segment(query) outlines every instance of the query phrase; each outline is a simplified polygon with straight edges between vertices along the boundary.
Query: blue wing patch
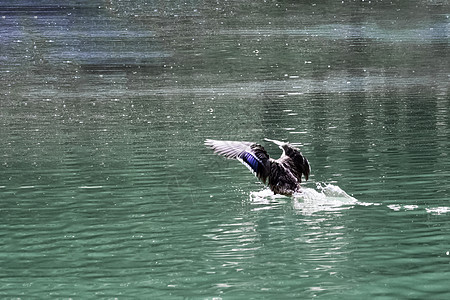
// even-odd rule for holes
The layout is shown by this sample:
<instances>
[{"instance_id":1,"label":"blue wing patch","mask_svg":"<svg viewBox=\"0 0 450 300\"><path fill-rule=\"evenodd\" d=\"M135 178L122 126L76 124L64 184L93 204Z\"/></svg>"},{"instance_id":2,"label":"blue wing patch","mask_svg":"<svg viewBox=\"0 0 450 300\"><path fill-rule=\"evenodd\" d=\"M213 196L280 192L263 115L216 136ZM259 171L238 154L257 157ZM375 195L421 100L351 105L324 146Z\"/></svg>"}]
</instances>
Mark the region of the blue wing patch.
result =
<instances>
[{"instance_id":1,"label":"blue wing patch","mask_svg":"<svg viewBox=\"0 0 450 300\"><path fill-rule=\"evenodd\" d=\"M259 160L255 157L254 157L252 153L246 152L244 152L239 155L239 159L243 161L255 174L256 172L257 174L260 163Z\"/></svg>"}]
</instances>

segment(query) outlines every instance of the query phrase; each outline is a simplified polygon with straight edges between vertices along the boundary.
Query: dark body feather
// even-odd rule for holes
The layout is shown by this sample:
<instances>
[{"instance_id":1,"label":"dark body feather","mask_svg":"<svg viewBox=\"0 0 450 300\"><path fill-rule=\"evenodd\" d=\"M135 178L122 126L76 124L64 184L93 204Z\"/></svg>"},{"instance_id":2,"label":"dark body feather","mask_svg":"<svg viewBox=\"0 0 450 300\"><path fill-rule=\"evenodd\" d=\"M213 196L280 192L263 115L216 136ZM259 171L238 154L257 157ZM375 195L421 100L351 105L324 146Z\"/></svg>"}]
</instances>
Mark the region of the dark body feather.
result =
<instances>
[{"instance_id":1,"label":"dark body feather","mask_svg":"<svg viewBox=\"0 0 450 300\"><path fill-rule=\"evenodd\" d=\"M300 186L302 175L308 180L310 170L310 166L307 160L298 149L287 143L266 139L275 143L284 151L279 159L275 160L270 157L264 147L258 144L249 142L225 141L211 140L209 139L205 141L205 145L211 147L215 152L228 158L232 158L237 159L250 169L262 182L268 185L275 194L291 195L296 192L300 192Z\"/></svg>"}]
</instances>

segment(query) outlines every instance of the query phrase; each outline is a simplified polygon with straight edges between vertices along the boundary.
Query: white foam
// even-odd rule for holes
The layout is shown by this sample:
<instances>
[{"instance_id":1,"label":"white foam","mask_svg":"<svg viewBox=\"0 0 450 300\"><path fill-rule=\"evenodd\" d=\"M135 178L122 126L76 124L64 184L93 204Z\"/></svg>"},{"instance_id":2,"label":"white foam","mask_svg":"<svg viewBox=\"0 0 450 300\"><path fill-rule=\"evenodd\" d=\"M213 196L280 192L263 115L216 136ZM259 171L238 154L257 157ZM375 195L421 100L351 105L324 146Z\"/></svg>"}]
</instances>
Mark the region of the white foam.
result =
<instances>
[{"instance_id":1,"label":"white foam","mask_svg":"<svg viewBox=\"0 0 450 300\"><path fill-rule=\"evenodd\" d=\"M439 215L443 214L450 213L450 207L436 207L432 208L425 208L427 212L432 214Z\"/></svg>"},{"instance_id":2,"label":"white foam","mask_svg":"<svg viewBox=\"0 0 450 300\"><path fill-rule=\"evenodd\" d=\"M419 208L419 206L417 205L407 205L391 204L392 205L387 205L388 208L392 210L396 211L405 210L403 211L415 210Z\"/></svg>"},{"instance_id":3,"label":"white foam","mask_svg":"<svg viewBox=\"0 0 450 300\"><path fill-rule=\"evenodd\" d=\"M368 206L373 205L379 205L374 203L370 203L360 202L355 198L349 195L343 190L339 186L331 184L317 183L315 188L303 187L300 192L293 195L293 207L303 214L308 215L322 211L333 211L347 209L354 207L356 205ZM272 191L268 188L257 192L250 192L250 198L253 204L266 205L264 208L259 207L258 210L263 209L267 209L275 207L275 204L279 204L279 200L283 198L288 199L287 197L280 195L274 195Z\"/></svg>"},{"instance_id":4,"label":"white foam","mask_svg":"<svg viewBox=\"0 0 450 300\"><path fill-rule=\"evenodd\" d=\"M338 186L331 184L327 184L317 183L316 189L310 188L303 188L301 192L294 195L294 208L301 210L302 213L308 215L322 211L333 211L347 209L354 207L354 205L358 204L358 200L348 194Z\"/></svg>"},{"instance_id":5,"label":"white foam","mask_svg":"<svg viewBox=\"0 0 450 300\"><path fill-rule=\"evenodd\" d=\"M279 198L285 198L285 196L279 195L275 195L270 189L266 188L266 189L256 192L251 192L250 195L250 199L254 204L269 205L269 204L278 203ZM257 208L257 210L264 209L268 209L272 207L270 206L269 206L265 208Z\"/></svg>"}]
</instances>

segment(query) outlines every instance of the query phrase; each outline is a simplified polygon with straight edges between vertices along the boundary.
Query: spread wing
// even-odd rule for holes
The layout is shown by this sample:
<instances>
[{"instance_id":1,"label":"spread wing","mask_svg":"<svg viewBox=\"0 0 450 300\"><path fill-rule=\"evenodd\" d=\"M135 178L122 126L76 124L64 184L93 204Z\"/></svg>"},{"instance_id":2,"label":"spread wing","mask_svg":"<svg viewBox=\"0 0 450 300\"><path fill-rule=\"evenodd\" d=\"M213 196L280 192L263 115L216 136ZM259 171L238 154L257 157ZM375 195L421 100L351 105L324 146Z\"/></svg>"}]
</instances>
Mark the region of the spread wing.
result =
<instances>
[{"instance_id":1,"label":"spread wing","mask_svg":"<svg viewBox=\"0 0 450 300\"><path fill-rule=\"evenodd\" d=\"M228 158L240 160L239 161L243 164L262 181L265 183L270 173L270 167L269 156L263 147L255 143L236 141L225 141L206 139L205 145L213 149L215 153L222 155Z\"/></svg>"},{"instance_id":2,"label":"spread wing","mask_svg":"<svg viewBox=\"0 0 450 300\"><path fill-rule=\"evenodd\" d=\"M283 154L281 156L278 160L280 162L286 162L288 161L298 180L301 182L301 178L302 174L304 175L306 180L308 180L311 169L308 161L304 155L300 151L300 150L288 143L275 140L267 139L264 140L270 141L276 144L283 150Z\"/></svg>"}]
</instances>

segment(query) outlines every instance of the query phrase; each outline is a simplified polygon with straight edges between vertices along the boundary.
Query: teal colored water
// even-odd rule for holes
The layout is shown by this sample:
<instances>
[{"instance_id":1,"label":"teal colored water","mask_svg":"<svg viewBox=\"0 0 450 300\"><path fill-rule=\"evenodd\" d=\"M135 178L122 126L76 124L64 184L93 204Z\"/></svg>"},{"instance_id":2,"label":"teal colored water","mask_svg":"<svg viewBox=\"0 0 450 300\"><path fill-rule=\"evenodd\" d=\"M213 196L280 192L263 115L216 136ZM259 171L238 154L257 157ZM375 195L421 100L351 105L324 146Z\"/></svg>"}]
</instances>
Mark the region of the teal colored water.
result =
<instances>
[{"instance_id":1,"label":"teal colored water","mask_svg":"<svg viewBox=\"0 0 450 300\"><path fill-rule=\"evenodd\" d=\"M265 1L173 2L135 1L43 1L38 5L31 1L0 1L0 197L0 299L92 299L123 299L448 299L450 295L450 179L449 8L448 1L331 1L315 2ZM282 153L275 145L264 141L264 137L294 142L308 159L313 169L301 195L291 198L273 195L240 163L217 156L203 145L206 138L261 142L275 159Z\"/></svg>"}]
</instances>

